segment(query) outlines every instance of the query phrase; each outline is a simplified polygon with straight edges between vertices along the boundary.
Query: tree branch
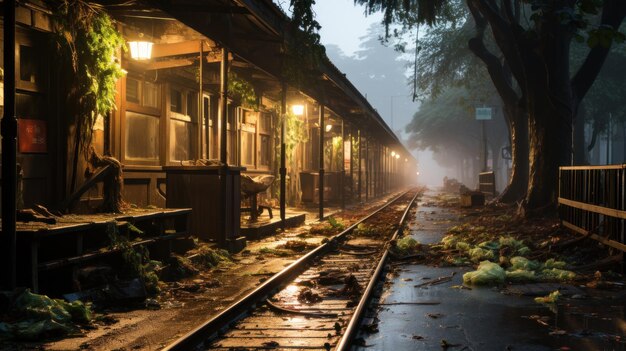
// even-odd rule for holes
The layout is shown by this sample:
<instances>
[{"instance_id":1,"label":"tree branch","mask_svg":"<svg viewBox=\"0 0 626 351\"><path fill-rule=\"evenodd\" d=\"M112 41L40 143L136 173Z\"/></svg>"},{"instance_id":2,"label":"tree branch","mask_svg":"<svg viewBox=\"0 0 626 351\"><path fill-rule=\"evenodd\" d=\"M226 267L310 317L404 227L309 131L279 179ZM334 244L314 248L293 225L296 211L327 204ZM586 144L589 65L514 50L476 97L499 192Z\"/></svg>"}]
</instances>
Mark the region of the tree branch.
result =
<instances>
[{"instance_id":1,"label":"tree branch","mask_svg":"<svg viewBox=\"0 0 626 351\"><path fill-rule=\"evenodd\" d=\"M468 45L470 50L480 59L484 62L492 80L501 97L505 104L515 104L518 99L517 95L515 92L506 76L503 66L499 59L484 46L484 33L486 28L487 22L477 9L476 9L472 3L469 7L476 24L476 37L469 40Z\"/></svg>"},{"instance_id":2,"label":"tree branch","mask_svg":"<svg viewBox=\"0 0 626 351\"><path fill-rule=\"evenodd\" d=\"M521 36L515 34L521 27L516 23L511 23L500 15L493 0L468 0L468 6L472 15L477 22L477 26L482 25L486 26L487 22L490 26L497 45L504 56L512 73L520 86L524 87L526 83L526 76L522 62L521 57L523 49L519 47L522 42Z\"/></svg>"},{"instance_id":3,"label":"tree branch","mask_svg":"<svg viewBox=\"0 0 626 351\"><path fill-rule=\"evenodd\" d=\"M579 102L586 95L600 71L610 51L610 47L605 47L598 45L591 49L584 62L571 80L571 84L574 96ZM626 1L622 0L607 0L603 7L601 18L601 25L606 25L610 26L617 31L620 25L626 16Z\"/></svg>"}]
</instances>

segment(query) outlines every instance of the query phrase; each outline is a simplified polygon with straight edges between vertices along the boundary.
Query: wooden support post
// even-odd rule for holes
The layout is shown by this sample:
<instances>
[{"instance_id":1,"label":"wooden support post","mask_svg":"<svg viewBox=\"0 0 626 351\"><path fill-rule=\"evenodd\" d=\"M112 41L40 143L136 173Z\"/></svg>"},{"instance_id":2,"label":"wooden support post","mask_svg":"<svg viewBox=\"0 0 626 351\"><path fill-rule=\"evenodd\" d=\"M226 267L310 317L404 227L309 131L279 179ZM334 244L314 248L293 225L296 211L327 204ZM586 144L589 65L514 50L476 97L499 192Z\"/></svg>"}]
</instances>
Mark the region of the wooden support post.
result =
<instances>
[{"instance_id":1,"label":"wooden support post","mask_svg":"<svg viewBox=\"0 0 626 351\"><path fill-rule=\"evenodd\" d=\"M366 202L368 201L370 192L370 171L369 150L369 134L366 139L365 152L365 198ZM359 168L359 172L361 171Z\"/></svg>"},{"instance_id":2,"label":"wooden support post","mask_svg":"<svg viewBox=\"0 0 626 351\"><path fill-rule=\"evenodd\" d=\"M286 132L287 98L287 85L284 81L282 84L281 99L281 110L280 123L281 127L280 136L281 141L280 152L280 165L279 169L280 183L280 211L281 227L283 231L285 230L286 208L286 146L285 142Z\"/></svg>"},{"instance_id":3,"label":"wooden support post","mask_svg":"<svg viewBox=\"0 0 626 351\"><path fill-rule=\"evenodd\" d=\"M319 213L319 218L321 221L324 217L324 177L325 173L324 168L324 139L325 134L324 115L324 105L320 103L319 110L319 126L320 130L319 135L320 140L319 143L319 179L318 183Z\"/></svg>"},{"instance_id":4,"label":"wooden support post","mask_svg":"<svg viewBox=\"0 0 626 351\"><path fill-rule=\"evenodd\" d=\"M341 165L339 187L340 185L340 199L341 209L345 209L345 191L344 187L345 173L345 158L344 160L345 152L345 135L344 122L341 118L341 143L342 141L341 148L341 154L337 156L339 157Z\"/></svg>"},{"instance_id":5,"label":"wooden support post","mask_svg":"<svg viewBox=\"0 0 626 351\"><path fill-rule=\"evenodd\" d=\"M202 158L203 140L202 125L204 120L206 127L206 131L205 135L208 135L209 126L208 123L208 117L206 120L204 117L203 92L203 58L204 54L203 49L203 42L204 41L200 40L199 55L200 53L199 66L199 70L198 77L199 75L198 94L197 122L198 128L197 136L198 144L197 151L198 159ZM206 141L206 158L209 159L208 148L208 136L205 141Z\"/></svg>"},{"instance_id":6,"label":"wooden support post","mask_svg":"<svg viewBox=\"0 0 626 351\"><path fill-rule=\"evenodd\" d=\"M220 160L223 165L220 174L220 194L219 203L220 221L218 237L219 244L223 245L226 243L227 235L226 231L227 225L226 220L226 208L228 168L227 138L228 104L228 50L222 47L222 55L220 69L220 119L221 123L220 134ZM231 206L235 206L235 204L230 204ZM236 204L238 206L241 204Z\"/></svg>"},{"instance_id":7,"label":"wooden support post","mask_svg":"<svg viewBox=\"0 0 626 351\"><path fill-rule=\"evenodd\" d=\"M0 270L2 279L0 283L4 289L14 289L16 285L16 199L17 177L16 155L17 121L15 113L15 1L3 1L4 19L4 114L0 126L0 131L2 138L2 168L1 172L2 180L1 202L2 208L2 229L0 245L3 264Z\"/></svg>"},{"instance_id":8,"label":"wooden support post","mask_svg":"<svg viewBox=\"0 0 626 351\"><path fill-rule=\"evenodd\" d=\"M350 190L351 202L354 198L354 151L353 153L354 147L353 149L354 137L353 128L350 128L350 150L349 154L350 160Z\"/></svg>"},{"instance_id":9,"label":"wooden support post","mask_svg":"<svg viewBox=\"0 0 626 351\"><path fill-rule=\"evenodd\" d=\"M358 152L357 151L358 163L357 161L358 169L357 181L358 187L358 198L359 202L361 201L362 185L362 181L361 183L362 178L361 173L362 173L361 168L362 149L361 142L361 135L360 128L357 132L357 136Z\"/></svg>"},{"instance_id":10,"label":"wooden support post","mask_svg":"<svg viewBox=\"0 0 626 351\"><path fill-rule=\"evenodd\" d=\"M225 166L228 160L227 147L227 137L228 109L228 49L222 47L222 58L220 68L220 103L219 120L221 121L220 130L220 160Z\"/></svg>"}]
</instances>

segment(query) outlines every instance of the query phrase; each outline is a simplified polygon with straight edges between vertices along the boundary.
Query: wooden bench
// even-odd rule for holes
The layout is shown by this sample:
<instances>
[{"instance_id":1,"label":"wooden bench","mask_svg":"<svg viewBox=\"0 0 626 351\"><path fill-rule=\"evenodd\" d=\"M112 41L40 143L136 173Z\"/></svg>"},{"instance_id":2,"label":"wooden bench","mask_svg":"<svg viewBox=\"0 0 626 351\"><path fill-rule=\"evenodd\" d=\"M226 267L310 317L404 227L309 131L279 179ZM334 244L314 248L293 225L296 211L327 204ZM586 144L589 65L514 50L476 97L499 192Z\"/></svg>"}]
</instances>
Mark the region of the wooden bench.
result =
<instances>
[{"instance_id":1,"label":"wooden bench","mask_svg":"<svg viewBox=\"0 0 626 351\"><path fill-rule=\"evenodd\" d=\"M39 291L41 274L69 266L76 266L98 258L120 253L120 248L111 248L111 243L108 231L115 228L118 234L128 239L132 247L153 245L159 243L165 243L167 254L172 251L172 240L189 237L188 226L188 219L191 209L132 209L123 214L79 215L67 215L60 218L56 224L47 224L35 222L18 222L17 229L17 237L19 266L22 273L20 283L31 287L35 293ZM130 223L140 230L143 234L128 229Z\"/></svg>"}]
</instances>

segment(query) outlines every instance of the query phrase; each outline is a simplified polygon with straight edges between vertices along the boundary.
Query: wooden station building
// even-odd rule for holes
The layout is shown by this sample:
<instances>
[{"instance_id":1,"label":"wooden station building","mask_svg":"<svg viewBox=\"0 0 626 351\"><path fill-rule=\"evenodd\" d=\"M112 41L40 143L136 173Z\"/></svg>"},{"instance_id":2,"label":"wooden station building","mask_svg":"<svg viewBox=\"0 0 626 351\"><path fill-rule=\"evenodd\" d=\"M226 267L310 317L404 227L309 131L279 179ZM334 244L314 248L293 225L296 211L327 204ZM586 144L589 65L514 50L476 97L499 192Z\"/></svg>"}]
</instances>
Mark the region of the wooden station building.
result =
<instances>
[{"instance_id":1,"label":"wooden station building","mask_svg":"<svg viewBox=\"0 0 626 351\"><path fill-rule=\"evenodd\" d=\"M99 153L115 157L123 166L123 199L140 208L191 208L190 234L235 248L249 215L240 211L258 203L278 210L273 222L284 227L292 207L312 207L323 218L325 206L342 207L354 201L365 201L401 188L415 173L418 164L367 100L327 58L322 61L310 77L311 81L297 88L290 85L284 69L290 20L271 0L194 0L142 1L103 0L97 2L113 20L130 50L120 50L116 58L125 72L116 85L115 110L95 122L93 146ZM16 206L26 208L39 204L54 208L87 179L83 176L84 160L77 160L80 170L73 176L70 165L74 161L72 129L64 115L63 100L57 88L63 79L55 69L55 51L49 40L55 24L45 1L20 0L15 3L14 63L6 63L11 53L4 52L5 99L9 108L11 89L15 89L15 107L17 146L15 161L21 169L15 193L3 191L3 240L5 251L12 248L11 197L18 199ZM242 176L272 176L276 180L253 201L241 197ZM95 187L83 195L72 207L73 211L84 212L98 204L102 188ZM11 156L3 148L3 190L13 182L10 175ZM254 96L236 96L230 90L242 87L253 88ZM15 86L11 86L6 69L14 64ZM5 40L12 32L8 18L3 27ZM148 49L138 56L134 49Z\"/></svg>"}]
</instances>

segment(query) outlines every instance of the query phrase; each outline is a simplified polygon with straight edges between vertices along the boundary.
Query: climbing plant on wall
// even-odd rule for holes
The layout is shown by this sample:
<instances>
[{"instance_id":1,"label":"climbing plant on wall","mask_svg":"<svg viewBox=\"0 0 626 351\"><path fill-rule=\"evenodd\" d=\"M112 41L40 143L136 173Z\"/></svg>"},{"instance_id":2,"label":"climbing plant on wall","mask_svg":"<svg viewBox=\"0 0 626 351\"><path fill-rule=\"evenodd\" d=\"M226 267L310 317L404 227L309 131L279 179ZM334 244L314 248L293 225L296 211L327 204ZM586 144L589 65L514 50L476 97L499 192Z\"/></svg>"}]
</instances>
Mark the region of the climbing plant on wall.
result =
<instances>
[{"instance_id":1,"label":"climbing plant on wall","mask_svg":"<svg viewBox=\"0 0 626 351\"><path fill-rule=\"evenodd\" d=\"M308 131L305 123L301 118L289 112L282 117L285 121L285 147L287 174L286 183L287 187L286 202L291 205L295 205L299 201L301 194L299 179L299 171L301 170L298 164L297 147L300 143L308 142ZM281 141L280 143L281 134L280 122L279 120L274 131L274 140L277 140L275 151L275 157L278 167L280 167L280 163ZM280 107L275 107L276 111L280 111ZM276 193L278 196L278 188ZM275 184L280 183L275 181Z\"/></svg>"},{"instance_id":2,"label":"climbing plant on wall","mask_svg":"<svg viewBox=\"0 0 626 351\"><path fill-rule=\"evenodd\" d=\"M63 111L70 119L68 124L73 125L74 146L72 176L70 183L72 190L75 184L80 149L87 158L92 139L94 124L99 116L106 118L109 112L115 108L116 80L122 76L122 70L116 58L118 52L124 45L123 39L108 15L103 10L101 5L81 0L58 0L49 2L52 9L55 25L55 43L61 59L59 72L62 76L61 82L66 98Z\"/></svg>"},{"instance_id":3,"label":"climbing plant on wall","mask_svg":"<svg viewBox=\"0 0 626 351\"><path fill-rule=\"evenodd\" d=\"M92 129L98 115L106 116L115 106L116 80L122 76L122 70L116 58L117 53L124 43L122 36L117 30L109 17L100 5L79 0L63 0L51 2L57 6L53 9L56 28L55 36L57 48L66 63L70 65L73 75L68 77L70 81L68 102L72 105L80 142L85 146L91 142Z\"/></svg>"},{"instance_id":4,"label":"climbing plant on wall","mask_svg":"<svg viewBox=\"0 0 626 351\"><path fill-rule=\"evenodd\" d=\"M228 72L228 88L229 96L240 101L242 107L258 110L258 98L253 86L250 82L242 78L233 72Z\"/></svg>"}]
</instances>

